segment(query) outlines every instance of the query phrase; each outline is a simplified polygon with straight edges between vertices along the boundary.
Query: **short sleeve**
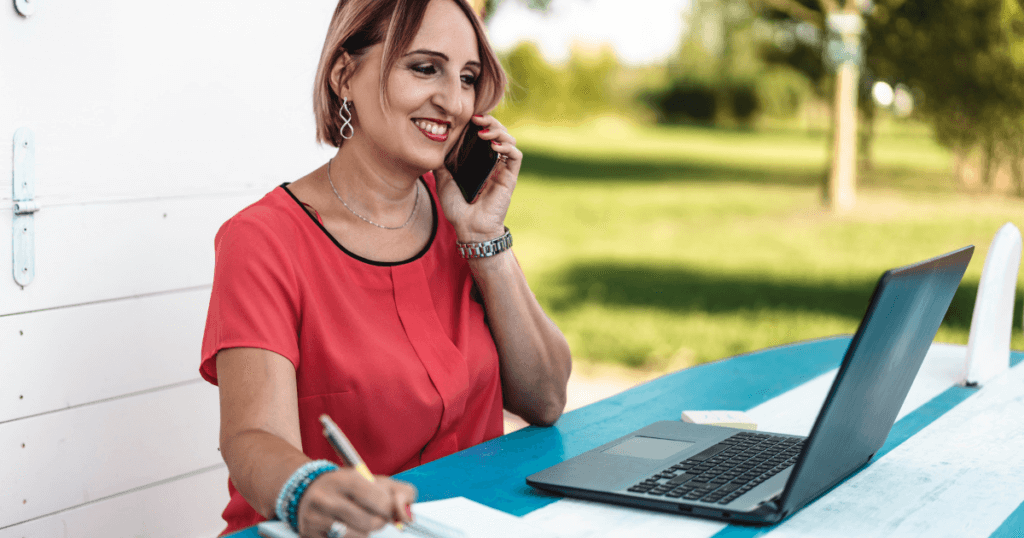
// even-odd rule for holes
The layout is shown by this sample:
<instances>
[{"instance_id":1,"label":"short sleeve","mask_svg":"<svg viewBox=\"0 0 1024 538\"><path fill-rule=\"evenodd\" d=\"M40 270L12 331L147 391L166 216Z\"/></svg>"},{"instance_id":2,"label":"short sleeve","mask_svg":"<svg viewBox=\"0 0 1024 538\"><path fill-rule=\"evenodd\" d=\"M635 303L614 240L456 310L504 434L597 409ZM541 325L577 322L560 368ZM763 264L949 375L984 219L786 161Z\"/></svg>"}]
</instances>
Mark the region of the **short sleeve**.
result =
<instances>
[{"instance_id":1,"label":"short sleeve","mask_svg":"<svg viewBox=\"0 0 1024 538\"><path fill-rule=\"evenodd\" d=\"M298 342L300 297L291 253L287 247L288 241L279 235L279 230L262 218L269 208L251 208L225 222L215 237L215 272L202 346L202 356L200 371L202 377L213 384L217 383L216 362L215 357L220 350L239 347L262 348L279 354L290 360L297 369L299 359Z\"/></svg>"}]
</instances>

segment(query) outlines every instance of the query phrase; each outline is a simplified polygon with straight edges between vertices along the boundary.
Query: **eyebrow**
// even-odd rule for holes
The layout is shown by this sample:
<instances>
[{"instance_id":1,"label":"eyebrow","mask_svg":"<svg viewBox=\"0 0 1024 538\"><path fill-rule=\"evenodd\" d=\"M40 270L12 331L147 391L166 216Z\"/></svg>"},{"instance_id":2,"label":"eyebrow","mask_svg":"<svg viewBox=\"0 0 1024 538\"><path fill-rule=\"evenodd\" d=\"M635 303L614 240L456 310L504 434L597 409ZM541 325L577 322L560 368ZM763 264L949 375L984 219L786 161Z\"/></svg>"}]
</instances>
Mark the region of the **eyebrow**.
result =
<instances>
[{"instance_id":1,"label":"eyebrow","mask_svg":"<svg viewBox=\"0 0 1024 538\"><path fill-rule=\"evenodd\" d=\"M419 49L409 52L404 56L408 56L416 54L422 54L426 55L440 58L446 61L450 61L450 58L445 54L441 52L424 49ZM465 65L469 66L473 66L479 68L481 67L481 63L477 61L470 61Z\"/></svg>"}]
</instances>

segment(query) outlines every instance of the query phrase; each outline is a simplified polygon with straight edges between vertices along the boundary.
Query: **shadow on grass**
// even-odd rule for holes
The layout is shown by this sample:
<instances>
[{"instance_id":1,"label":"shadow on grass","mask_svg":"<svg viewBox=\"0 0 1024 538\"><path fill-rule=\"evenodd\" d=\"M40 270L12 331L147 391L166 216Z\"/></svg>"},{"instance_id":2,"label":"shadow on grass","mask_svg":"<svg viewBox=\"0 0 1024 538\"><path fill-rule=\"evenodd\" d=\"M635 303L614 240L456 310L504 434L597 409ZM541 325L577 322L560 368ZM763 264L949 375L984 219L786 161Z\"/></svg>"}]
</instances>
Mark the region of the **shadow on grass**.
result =
<instances>
[{"instance_id":1,"label":"shadow on grass","mask_svg":"<svg viewBox=\"0 0 1024 538\"><path fill-rule=\"evenodd\" d=\"M758 278L755 274L749 276L716 274L683 267L673 267L636 263L598 262L570 267L557 277L557 283L565 294L548 304L553 311L567 311L586 304L628 307L646 307L681 313L700 312L715 314L745 311L764 311L813 313L850 319L859 322L865 312L877 279L868 279L845 283L811 282L806 283ZM962 282L944 319L944 327L968 331L978 286L977 282ZM1014 319L1021 317L1022 298L1016 299Z\"/></svg>"},{"instance_id":2,"label":"shadow on grass","mask_svg":"<svg viewBox=\"0 0 1024 538\"><path fill-rule=\"evenodd\" d=\"M596 158L566 155L529 148L522 165L522 172L539 175L550 181L590 181L613 180L657 181L702 182L724 180L747 183L794 185L821 185L823 170L787 170L765 166L749 167L687 161L620 157Z\"/></svg>"},{"instance_id":3,"label":"shadow on grass","mask_svg":"<svg viewBox=\"0 0 1024 538\"><path fill-rule=\"evenodd\" d=\"M568 155L527 147L522 166L522 172L539 175L552 182L629 180L639 182L706 182L723 181L761 185L822 186L827 168L824 162L818 168L812 164L805 167L781 167L768 162L756 164L738 165L667 159L632 158L620 156L610 157L587 157ZM947 172L923 171L901 166L887 166L877 165L872 169L859 172L859 182L862 186L874 188L892 188L917 192L949 192L958 189L953 176Z\"/></svg>"}]
</instances>

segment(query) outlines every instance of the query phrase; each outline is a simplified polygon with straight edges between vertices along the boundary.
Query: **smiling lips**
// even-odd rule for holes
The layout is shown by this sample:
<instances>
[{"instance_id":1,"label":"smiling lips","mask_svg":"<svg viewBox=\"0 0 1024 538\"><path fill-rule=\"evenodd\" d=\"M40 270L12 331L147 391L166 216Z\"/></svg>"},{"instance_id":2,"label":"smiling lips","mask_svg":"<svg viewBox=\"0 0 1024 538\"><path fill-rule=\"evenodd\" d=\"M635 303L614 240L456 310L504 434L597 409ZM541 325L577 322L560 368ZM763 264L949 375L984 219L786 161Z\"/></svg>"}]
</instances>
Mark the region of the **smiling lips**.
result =
<instances>
[{"instance_id":1,"label":"smiling lips","mask_svg":"<svg viewBox=\"0 0 1024 538\"><path fill-rule=\"evenodd\" d=\"M435 141L442 142L447 141L450 123L439 120L417 118L412 121L428 139Z\"/></svg>"}]
</instances>

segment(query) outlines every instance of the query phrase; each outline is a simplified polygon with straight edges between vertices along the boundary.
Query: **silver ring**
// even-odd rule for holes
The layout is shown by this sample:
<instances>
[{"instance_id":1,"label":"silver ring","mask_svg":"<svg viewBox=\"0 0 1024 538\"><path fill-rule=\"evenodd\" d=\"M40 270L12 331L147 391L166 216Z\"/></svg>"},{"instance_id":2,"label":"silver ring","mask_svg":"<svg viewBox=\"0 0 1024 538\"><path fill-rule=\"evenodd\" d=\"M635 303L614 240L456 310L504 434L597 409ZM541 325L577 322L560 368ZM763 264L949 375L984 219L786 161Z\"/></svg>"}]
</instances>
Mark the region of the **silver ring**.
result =
<instances>
[{"instance_id":1,"label":"silver ring","mask_svg":"<svg viewBox=\"0 0 1024 538\"><path fill-rule=\"evenodd\" d=\"M499 154L499 159L502 163L506 163L508 159L508 156L505 154Z\"/></svg>"},{"instance_id":2,"label":"silver ring","mask_svg":"<svg viewBox=\"0 0 1024 538\"><path fill-rule=\"evenodd\" d=\"M328 538L343 538L347 533L347 527L342 523L338 521L334 521L331 525L329 530L327 534Z\"/></svg>"}]
</instances>

